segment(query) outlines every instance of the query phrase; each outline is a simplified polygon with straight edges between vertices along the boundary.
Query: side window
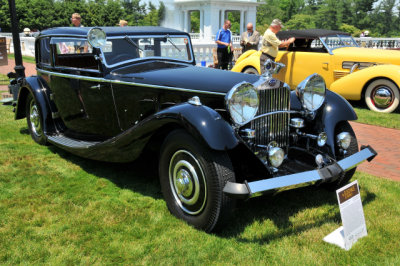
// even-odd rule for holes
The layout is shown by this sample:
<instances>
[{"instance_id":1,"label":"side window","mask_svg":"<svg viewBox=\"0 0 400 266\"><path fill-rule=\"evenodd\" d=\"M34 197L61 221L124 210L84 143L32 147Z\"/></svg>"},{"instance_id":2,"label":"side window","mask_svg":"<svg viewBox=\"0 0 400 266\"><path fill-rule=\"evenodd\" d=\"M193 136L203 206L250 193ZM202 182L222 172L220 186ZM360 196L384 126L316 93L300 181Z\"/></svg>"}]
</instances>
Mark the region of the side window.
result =
<instances>
[{"instance_id":1,"label":"side window","mask_svg":"<svg viewBox=\"0 0 400 266\"><path fill-rule=\"evenodd\" d=\"M44 38L40 40L40 54L39 63L44 64L50 65L51 64L50 55L50 38Z\"/></svg>"},{"instance_id":2,"label":"side window","mask_svg":"<svg viewBox=\"0 0 400 266\"><path fill-rule=\"evenodd\" d=\"M95 58L92 52L93 50L89 43L88 43L86 39L64 38L52 38L51 43L55 52L55 66L60 67L66 67L84 69L98 69L98 63Z\"/></svg>"}]
</instances>

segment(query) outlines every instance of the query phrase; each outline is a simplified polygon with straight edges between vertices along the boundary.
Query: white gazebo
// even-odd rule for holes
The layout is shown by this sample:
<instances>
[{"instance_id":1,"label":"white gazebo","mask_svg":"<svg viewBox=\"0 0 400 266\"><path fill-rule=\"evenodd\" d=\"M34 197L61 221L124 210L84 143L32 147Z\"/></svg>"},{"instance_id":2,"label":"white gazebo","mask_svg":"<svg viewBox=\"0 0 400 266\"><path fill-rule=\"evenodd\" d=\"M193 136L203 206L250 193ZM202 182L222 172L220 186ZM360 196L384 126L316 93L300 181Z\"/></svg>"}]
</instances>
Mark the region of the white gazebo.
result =
<instances>
[{"instance_id":1,"label":"white gazebo","mask_svg":"<svg viewBox=\"0 0 400 266\"><path fill-rule=\"evenodd\" d=\"M256 22L256 7L260 4L255 0L205 0L201 1L197 0L164 0L164 2L166 9L164 21L162 22L162 26L173 28L189 32L191 31L191 25L190 15L192 11L199 11L200 15L200 39L207 40L211 40L212 36L216 34L218 30L222 27L224 21L227 17L228 12L236 11L240 12L240 33L246 30L246 24L249 22L253 23L255 28ZM157 2L153 0L152 2Z\"/></svg>"}]
</instances>

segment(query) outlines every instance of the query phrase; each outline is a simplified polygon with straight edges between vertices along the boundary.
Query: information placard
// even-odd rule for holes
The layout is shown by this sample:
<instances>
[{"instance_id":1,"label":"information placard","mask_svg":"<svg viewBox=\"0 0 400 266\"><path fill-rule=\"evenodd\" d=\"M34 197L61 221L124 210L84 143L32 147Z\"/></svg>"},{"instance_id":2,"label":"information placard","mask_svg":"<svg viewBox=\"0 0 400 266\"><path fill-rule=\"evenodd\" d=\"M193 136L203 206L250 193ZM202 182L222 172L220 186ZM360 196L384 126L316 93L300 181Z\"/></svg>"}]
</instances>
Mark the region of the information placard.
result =
<instances>
[{"instance_id":1,"label":"information placard","mask_svg":"<svg viewBox=\"0 0 400 266\"><path fill-rule=\"evenodd\" d=\"M343 226L339 228L324 238L324 241L337 245L344 249L349 250L355 242L359 239L367 235L367 231L366 227L364 214L361 199L358 183L359 182L355 181L341 188L336 191L337 196L339 205L342 222Z\"/></svg>"}]
</instances>

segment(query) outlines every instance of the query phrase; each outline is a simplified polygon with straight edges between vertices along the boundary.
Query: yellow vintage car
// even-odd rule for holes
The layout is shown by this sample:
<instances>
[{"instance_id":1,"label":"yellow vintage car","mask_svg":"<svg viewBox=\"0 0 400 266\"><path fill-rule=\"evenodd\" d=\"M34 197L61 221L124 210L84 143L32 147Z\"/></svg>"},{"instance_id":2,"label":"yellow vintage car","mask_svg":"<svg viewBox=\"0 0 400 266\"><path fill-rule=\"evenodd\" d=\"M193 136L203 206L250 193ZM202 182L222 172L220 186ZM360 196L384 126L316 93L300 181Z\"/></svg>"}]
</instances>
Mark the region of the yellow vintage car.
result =
<instances>
[{"instance_id":1,"label":"yellow vintage car","mask_svg":"<svg viewBox=\"0 0 400 266\"><path fill-rule=\"evenodd\" d=\"M392 112L399 107L400 91L400 51L366 48L359 47L355 40L345 32L316 29L310 30L295 30L278 32L277 37L283 40L292 37L296 38L295 42L286 49L279 51L276 61L287 65L276 78L283 80L294 90L302 80L311 74L317 73L325 79L328 88L349 100L363 100L370 109L377 112ZM241 55L231 71L255 74L260 74L260 51L250 50Z\"/></svg>"}]
</instances>

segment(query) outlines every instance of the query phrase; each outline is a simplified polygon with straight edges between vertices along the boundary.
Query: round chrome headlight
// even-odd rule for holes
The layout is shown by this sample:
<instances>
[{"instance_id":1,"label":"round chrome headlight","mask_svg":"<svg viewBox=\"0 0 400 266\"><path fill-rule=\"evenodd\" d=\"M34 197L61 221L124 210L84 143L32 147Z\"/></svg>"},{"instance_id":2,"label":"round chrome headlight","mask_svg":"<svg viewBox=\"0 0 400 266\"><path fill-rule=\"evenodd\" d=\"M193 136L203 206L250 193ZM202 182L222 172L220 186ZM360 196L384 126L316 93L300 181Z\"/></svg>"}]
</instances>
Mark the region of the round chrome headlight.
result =
<instances>
[{"instance_id":1,"label":"round chrome headlight","mask_svg":"<svg viewBox=\"0 0 400 266\"><path fill-rule=\"evenodd\" d=\"M95 48L99 48L105 46L106 42L106 33L100 28L93 28L88 32L87 39L91 46Z\"/></svg>"},{"instance_id":2,"label":"round chrome headlight","mask_svg":"<svg viewBox=\"0 0 400 266\"><path fill-rule=\"evenodd\" d=\"M326 87L324 79L320 75L316 74L312 74L300 83L297 88L297 94L302 104L305 109L311 112L318 110L324 102L326 93Z\"/></svg>"},{"instance_id":3,"label":"round chrome headlight","mask_svg":"<svg viewBox=\"0 0 400 266\"><path fill-rule=\"evenodd\" d=\"M338 144L342 149L347 150L349 147L351 143L351 137L350 133L346 132L341 132L343 133L338 134L336 138Z\"/></svg>"},{"instance_id":4,"label":"round chrome headlight","mask_svg":"<svg viewBox=\"0 0 400 266\"><path fill-rule=\"evenodd\" d=\"M253 119L257 112L259 104L258 92L257 91L252 84L244 82L234 86L226 96L226 105L232 119L235 123L239 125L243 125L247 123Z\"/></svg>"}]
</instances>

